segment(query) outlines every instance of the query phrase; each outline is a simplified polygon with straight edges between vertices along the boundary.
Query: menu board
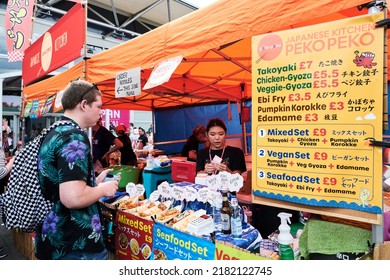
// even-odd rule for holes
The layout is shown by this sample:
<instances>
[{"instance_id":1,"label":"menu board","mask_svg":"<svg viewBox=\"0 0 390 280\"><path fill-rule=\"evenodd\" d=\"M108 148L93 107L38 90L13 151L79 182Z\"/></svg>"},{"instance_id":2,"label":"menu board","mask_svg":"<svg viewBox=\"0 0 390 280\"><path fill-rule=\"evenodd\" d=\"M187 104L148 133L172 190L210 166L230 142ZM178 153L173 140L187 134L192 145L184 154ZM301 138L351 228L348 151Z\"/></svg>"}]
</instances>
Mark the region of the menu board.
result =
<instances>
[{"instance_id":1,"label":"menu board","mask_svg":"<svg viewBox=\"0 0 390 280\"><path fill-rule=\"evenodd\" d=\"M253 195L261 197L314 206L343 208L377 214L382 213L382 148L370 146L370 139L382 140L384 68L384 28L375 28L375 23L383 18L383 13L378 13L253 37L252 42L252 99Z\"/></svg>"}]
</instances>

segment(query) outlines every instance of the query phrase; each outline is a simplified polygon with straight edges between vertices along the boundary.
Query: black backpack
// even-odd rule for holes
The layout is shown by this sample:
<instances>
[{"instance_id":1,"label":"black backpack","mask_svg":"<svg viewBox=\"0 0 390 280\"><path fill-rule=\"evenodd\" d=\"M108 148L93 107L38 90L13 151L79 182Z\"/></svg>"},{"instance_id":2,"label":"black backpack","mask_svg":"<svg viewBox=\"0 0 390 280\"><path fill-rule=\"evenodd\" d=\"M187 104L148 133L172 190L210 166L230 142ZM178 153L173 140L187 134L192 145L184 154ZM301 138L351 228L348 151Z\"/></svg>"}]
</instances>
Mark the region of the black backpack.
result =
<instances>
[{"instance_id":1,"label":"black backpack","mask_svg":"<svg viewBox=\"0 0 390 280\"><path fill-rule=\"evenodd\" d=\"M7 229L19 228L23 232L34 232L44 221L46 217L53 207L54 203L44 198L42 194L38 174L38 154L40 146L48 132L52 129L61 125L71 125L82 129L71 122L66 120L62 120L54 123L46 130L29 142L18 154L15 159L9 179L6 191L0 195L0 214Z\"/></svg>"}]
</instances>

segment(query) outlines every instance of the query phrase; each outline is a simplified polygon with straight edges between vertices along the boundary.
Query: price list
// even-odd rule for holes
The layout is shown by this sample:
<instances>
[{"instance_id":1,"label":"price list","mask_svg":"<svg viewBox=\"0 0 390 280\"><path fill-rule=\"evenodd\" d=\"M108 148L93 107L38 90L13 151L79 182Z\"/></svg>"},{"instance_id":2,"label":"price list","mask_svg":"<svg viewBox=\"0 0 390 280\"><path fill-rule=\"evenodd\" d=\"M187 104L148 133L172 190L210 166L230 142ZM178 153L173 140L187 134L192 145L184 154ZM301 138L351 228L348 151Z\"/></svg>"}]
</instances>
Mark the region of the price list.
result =
<instances>
[{"instance_id":1,"label":"price list","mask_svg":"<svg viewBox=\"0 0 390 280\"><path fill-rule=\"evenodd\" d=\"M382 150L370 145L370 139L382 140L383 90L383 29L375 27L375 22L383 18L383 14L373 14L324 24L253 37L252 42L252 113L253 119L252 132L254 195L317 206L347 208L374 213L381 213L381 198Z\"/></svg>"}]
</instances>

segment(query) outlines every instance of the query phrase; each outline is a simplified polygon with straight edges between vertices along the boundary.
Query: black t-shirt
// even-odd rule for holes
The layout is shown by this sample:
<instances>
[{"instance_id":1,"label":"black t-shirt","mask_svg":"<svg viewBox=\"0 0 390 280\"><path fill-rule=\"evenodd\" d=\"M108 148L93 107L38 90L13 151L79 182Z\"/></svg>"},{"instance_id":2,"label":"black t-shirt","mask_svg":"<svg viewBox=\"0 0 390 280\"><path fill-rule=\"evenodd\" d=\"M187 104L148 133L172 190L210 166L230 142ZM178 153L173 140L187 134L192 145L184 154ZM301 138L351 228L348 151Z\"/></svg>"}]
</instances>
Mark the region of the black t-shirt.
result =
<instances>
[{"instance_id":1,"label":"black t-shirt","mask_svg":"<svg viewBox=\"0 0 390 280\"><path fill-rule=\"evenodd\" d=\"M137 161L137 157L132 148L131 142L128 136L126 135L121 135L117 137L123 144L123 147L120 149L119 150L121 153L121 164L126 165L136 165Z\"/></svg>"},{"instance_id":2,"label":"black t-shirt","mask_svg":"<svg viewBox=\"0 0 390 280\"><path fill-rule=\"evenodd\" d=\"M115 138L116 138L109 130L102 126L101 125L97 131L93 133L93 138L92 142L93 150L93 162L97 161L98 159L101 163L103 167L107 167L107 164L105 160L102 160L103 155L108 152L110 148L114 143Z\"/></svg>"},{"instance_id":3,"label":"black t-shirt","mask_svg":"<svg viewBox=\"0 0 390 280\"><path fill-rule=\"evenodd\" d=\"M144 134L142 135L140 135L138 139L138 143L139 142L141 141L143 146L146 146L148 142L148 137Z\"/></svg>"},{"instance_id":4,"label":"black t-shirt","mask_svg":"<svg viewBox=\"0 0 390 280\"><path fill-rule=\"evenodd\" d=\"M199 142L194 134L192 134L187 140L182 149L181 154L182 157L187 157L187 160L190 161L195 161L189 158L188 159L189 153L190 151L195 150L193 151L198 151L199 146Z\"/></svg>"},{"instance_id":5,"label":"black t-shirt","mask_svg":"<svg viewBox=\"0 0 390 280\"><path fill-rule=\"evenodd\" d=\"M219 150L211 150L207 148L199 150L197 154L197 160L196 173L204 169L206 160L211 160L217 155L222 158L222 162L227 163L228 168L232 171L239 170L244 173L247 169L246 168L245 157L243 151L239 148L230 146L226 146L224 153L223 149ZM223 153L223 157L222 154ZM211 155L211 159L210 158Z\"/></svg>"}]
</instances>

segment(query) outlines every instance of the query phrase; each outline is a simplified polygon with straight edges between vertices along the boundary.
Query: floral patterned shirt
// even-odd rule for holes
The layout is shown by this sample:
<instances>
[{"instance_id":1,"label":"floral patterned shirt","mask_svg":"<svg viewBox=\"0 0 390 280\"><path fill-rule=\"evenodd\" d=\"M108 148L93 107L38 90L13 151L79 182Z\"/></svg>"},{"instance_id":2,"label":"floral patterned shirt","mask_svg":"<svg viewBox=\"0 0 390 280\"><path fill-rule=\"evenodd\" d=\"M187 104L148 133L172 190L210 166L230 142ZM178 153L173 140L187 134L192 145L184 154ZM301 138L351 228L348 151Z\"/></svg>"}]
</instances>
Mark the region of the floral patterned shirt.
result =
<instances>
[{"instance_id":1,"label":"floral patterned shirt","mask_svg":"<svg viewBox=\"0 0 390 280\"><path fill-rule=\"evenodd\" d=\"M90 142L85 132L71 125L60 125L48 133L42 143L38 156L38 164L39 178L41 185L43 195L48 199L54 202L52 210L46 218L42 226L35 234L35 254L38 259L61 259L63 256L71 251L82 251L94 253L103 251L105 247L102 236L102 229L99 212L99 204L95 203L87 207L78 209L70 209L66 207L61 203L59 195L59 185L64 182L76 180L83 180L90 186L95 186L94 181L94 176ZM74 122L70 119L64 117L62 118Z\"/></svg>"}]
</instances>

